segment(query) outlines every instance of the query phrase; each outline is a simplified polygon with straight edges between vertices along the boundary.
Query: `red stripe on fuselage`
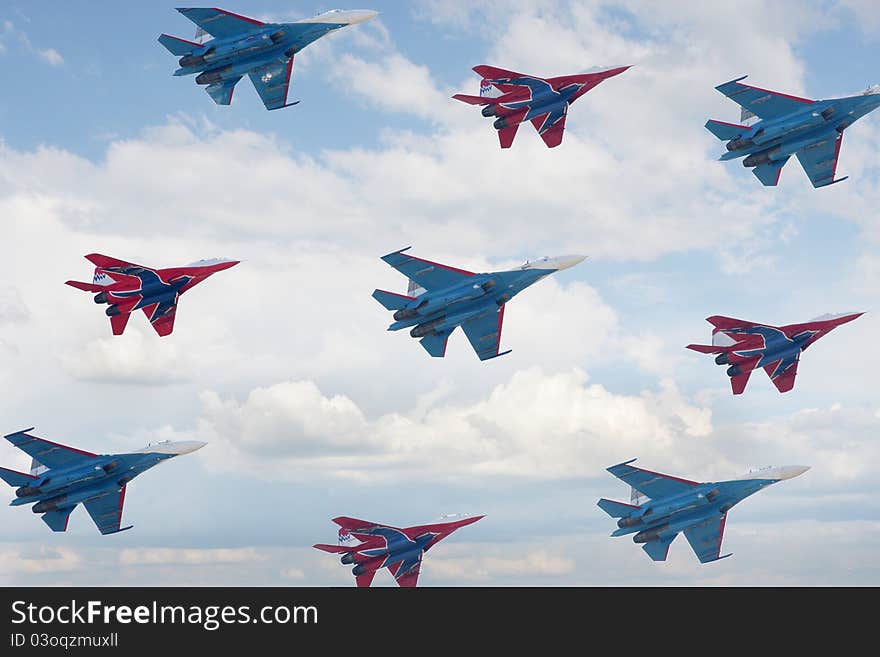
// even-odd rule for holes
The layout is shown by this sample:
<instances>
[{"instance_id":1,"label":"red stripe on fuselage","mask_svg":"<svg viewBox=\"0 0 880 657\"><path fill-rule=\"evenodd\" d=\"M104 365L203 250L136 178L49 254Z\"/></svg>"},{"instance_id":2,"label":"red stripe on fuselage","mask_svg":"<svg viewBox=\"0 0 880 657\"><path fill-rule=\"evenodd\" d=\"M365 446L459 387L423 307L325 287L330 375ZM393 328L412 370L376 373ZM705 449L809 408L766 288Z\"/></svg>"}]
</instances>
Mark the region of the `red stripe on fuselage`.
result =
<instances>
[{"instance_id":1,"label":"red stripe on fuselage","mask_svg":"<svg viewBox=\"0 0 880 657\"><path fill-rule=\"evenodd\" d=\"M502 305L499 310L498 315L497 331L496 352L496 356L500 349L500 344L502 328L504 313L506 305Z\"/></svg>"},{"instance_id":2,"label":"red stripe on fuselage","mask_svg":"<svg viewBox=\"0 0 880 657\"><path fill-rule=\"evenodd\" d=\"M214 7L213 10L223 14L249 22L256 25L264 25L265 23L255 19L238 14L222 9Z\"/></svg>"},{"instance_id":3,"label":"red stripe on fuselage","mask_svg":"<svg viewBox=\"0 0 880 657\"><path fill-rule=\"evenodd\" d=\"M123 507L126 489L126 486L123 486L120 493L120 497L118 515L117 528L121 527L121 520L123 511Z\"/></svg>"},{"instance_id":4,"label":"red stripe on fuselage","mask_svg":"<svg viewBox=\"0 0 880 657\"><path fill-rule=\"evenodd\" d=\"M287 101L292 74L292 69L294 58L292 55L288 62L287 67L286 79L284 95L284 105Z\"/></svg>"},{"instance_id":5,"label":"red stripe on fuselage","mask_svg":"<svg viewBox=\"0 0 880 657\"><path fill-rule=\"evenodd\" d=\"M640 468L632 468L650 474L656 475L660 477L677 481L691 485L699 485L700 482L697 482L661 473Z\"/></svg>"},{"instance_id":6,"label":"red stripe on fuselage","mask_svg":"<svg viewBox=\"0 0 880 657\"><path fill-rule=\"evenodd\" d=\"M90 457L97 457L98 455L87 451L71 447L29 434L23 434L31 438L39 440L52 445Z\"/></svg>"},{"instance_id":7,"label":"red stripe on fuselage","mask_svg":"<svg viewBox=\"0 0 880 657\"><path fill-rule=\"evenodd\" d=\"M468 276L474 276L476 273L465 270L449 266L439 263L431 261L421 258L413 256L405 256L411 259L444 269L458 273Z\"/></svg>"},{"instance_id":8,"label":"red stripe on fuselage","mask_svg":"<svg viewBox=\"0 0 880 657\"><path fill-rule=\"evenodd\" d=\"M811 104L815 102L814 100L795 96L749 85L739 83L741 86L749 88L772 95L788 99L807 104Z\"/></svg>"}]
</instances>

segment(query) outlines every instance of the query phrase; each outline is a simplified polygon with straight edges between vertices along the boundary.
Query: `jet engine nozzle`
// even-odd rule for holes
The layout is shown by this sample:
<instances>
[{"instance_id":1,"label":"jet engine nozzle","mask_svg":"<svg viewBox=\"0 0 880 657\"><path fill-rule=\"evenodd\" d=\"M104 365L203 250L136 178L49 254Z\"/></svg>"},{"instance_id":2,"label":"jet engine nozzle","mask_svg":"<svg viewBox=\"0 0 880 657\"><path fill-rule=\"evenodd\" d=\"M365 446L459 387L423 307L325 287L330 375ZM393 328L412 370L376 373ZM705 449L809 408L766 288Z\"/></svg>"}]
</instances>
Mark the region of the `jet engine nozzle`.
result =
<instances>
[{"instance_id":1,"label":"jet engine nozzle","mask_svg":"<svg viewBox=\"0 0 880 657\"><path fill-rule=\"evenodd\" d=\"M416 310L411 308L403 308L396 311L393 315L393 319L397 321L413 318L418 314Z\"/></svg>"},{"instance_id":2,"label":"jet engine nozzle","mask_svg":"<svg viewBox=\"0 0 880 657\"><path fill-rule=\"evenodd\" d=\"M181 67L188 67L203 66L215 51L215 47L211 47L205 52L199 55L188 54L182 57L178 62Z\"/></svg>"},{"instance_id":3,"label":"jet engine nozzle","mask_svg":"<svg viewBox=\"0 0 880 657\"><path fill-rule=\"evenodd\" d=\"M727 503L722 506L719 510L722 515L727 513L734 505L731 503Z\"/></svg>"},{"instance_id":4,"label":"jet engine nozzle","mask_svg":"<svg viewBox=\"0 0 880 657\"><path fill-rule=\"evenodd\" d=\"M726 351L725 353L718 354L715 359L715 363L719 365L724 365L729 363L729 355Z\"/></svg>"},{"instance_id":5,"label":"jet engine nozzle","mask_svg":"<svg viewBox=\"0 0 880 657\"><path fill-rule=\"evenodd\" d=\"M345 565L353 564L355 557L353 552L349 552L344 554L341 558L341 563Z\"/></svg>"},{"instance_id":6,"label":"jet engine nozzle","mask_svg":"<svg viewBox=\"0 0 880 657\"><path fill-rule=\"evenodd\" d=\"M38 494L41 490L39 488L30 486L24 486L17 489L15 493L17 497L27 497Z\"/></svg>"},{"instance_id":7,"label":"jet engine nozzle","mask_svg":"<svg viewBox=\"0 0 880 657\"><path fill-rule=\"evenodd\" d=\"M633 541L636 543L645 543L659 539L661 532L667 527L665 526L659 528L641 531L633 536Z\"/></svg>"},{"instance_id":8,"label":"jet engine nozzle","mask_svg":"<svg viewBox=\"0 0 880 657\"><path fill-rule=\"evenodd\" d=\"M496 305L501 306L510 300L511 296L508 294L504 294L496 300Z\"/></svg>"},{"instance_id":9,"label":"jet engine nozzle","mask_svg":"<svg viewBox=\"0 0 880 657\"><path fill-rule=\"evenodd\" d=\"M435 332L435 327L441 323L442 319L415 326L410 332L411 337L418 338L431 334Z\"/></svg>"},{"instance_id":10,"label":"jet engine nozzle","mask_svg":"<svg viewBox=\"0 0 880 657\"><path fill-rule=\"evenodd\" d=\"M215 83L222 81L222 75L219 71L213 70L215 71L207 71L203 72L197 76L195 80L196 84L201 85L207 85Z\"/></svg>"},{"instance_id":11,"label":"jet engine nozzle","mask_svg":"<svg viewBox=\"0 0 880 657\"><path fill-rule=\"evenodd\" d=\"M636 516L630 516L618 519L617 525L619 528L623 528L630 527L640 524L640 518Z\"/></svg>"},{"instance_id":12,"label":"jet engine nozzle","mask_svg":"<svg viewBox=\"0 0 880 657\"><path fill-rule=\"evenodd\" d=\"M364 564L357 564L352 570L352 575L358 576L363 574L369 570Z\"/></svg>"},{"instance_id":13,"label":"jet engine nozzle","mask_svg":"<svg viewBox=\"0 0 880 657\"><path fill-rule=\"evenodd\" d=\"M121 312L116 304L108 306L105 313L108 317L112 317L121 314Z\"/></svg>"},{"instance_id":14,"label":"jet engine nozzle","mask_svg":"<svg viewBox=\"0 0 880 657\"><path fill-rule=\"evenodd\" d=\"M821 116L827 121L831 120L835 113L835 109L833 107L829 107L821 112Z\"/></svg>"},{"instance_id":15,"label":"jet engine nozzle","mask_svg":"<svg viewBox=\"0 0 880 657\"><path fill-rule=\"evenodd\" d=\"M489 280L481 284L481 288L486 292L488 292L492 290L496 285L495 281L491 280Z\"/></svg>"},{"instance_id":16,"label":"jet engine nozzle","mask_svg":"<svg viewBox=\"0 0 880 657\"><path fill-rule=\"evenodd\" d=\"M726 147L728 151L733 151L745 149L754 146L754 142L751 138L746 139L738 138L731 141L727 143Z\"/></svg>"},{"instance_id":17,"label":"jet engine nozzle","mask_svg":"<svg viewBox=\"0 0 880 657\"><path fill-rule=\"evenodd\" d=\"M205 64L205 59L203 55L190 55L192 54L181 57L178 63L183 68L199 66Z\"/></svg>"},{"instance_id":18,"label":"jet engine nozzle","mask_svg":"<svg viewBox=\"0 0 880 657\"><path fill-rule=\"evenodd\" d=\"M713 489L706 493L705 497L708 502L712 502L720 496L720 492L718 488Z\"/></svg>"},{"instance_id":19,"label":"jet engine nozzle","mask_svg":"<svg viewBox=\"0 0 880 657\"><path fill-rule=\"evenodd\" d=\"M748 168L757 166L771 162L771 155L779 151L780 149L776 148L771 150L765 151L758 153L752 154L745 158L743 162L743 166Z\"/></svg>"},{"instance_id":20,"label":"jet engine nozzle","mask_svg":"<svg viewBox=\"0 0 880 657\"><path fill-rule=\"evenodd\" d=\"M118 468L121 461L115 460L101 466L105 473L108 473Z\"/></svg>"},{"instance_id":21,"label":"jet engine nozzle","mask_svg":"<svg viewBox=\"0 0 880 657\"><path fill-rule=\"evenodd\" d=\"M500 117L493 123L493 127L497 130L501 130L505 128L509 127L509 125L506 117Z\"/></svg>"},{"instance_id":22,"label":"jet engine nozzle","mask_svg":"<svg viewBox=\"0 0 880 657\"><path fill-rule=\"evenodd\" d=\"M42 501L40 501L32 507L32 513L43 513L59 509L59 504L65 500L67 496L62 496Z\"/></svg>"},{"instance_id":23,"label":"jet engine nozzle","mask_svg":"<svg viewBox=\"0 0 880 657\"><path fill-rule=\"evenodd\" d=\"M286 58L290 58L294 56L297 51L296 47L291 47L284 52L284 55Z\"/></svg>"},{"instance_id":24,"label":"jet engine nozzle","mask_svg":"<svg viewBox=\"0 0 880 657\"><path fill-rule=\"evenodd\" d=\"M739 375L743 372L738 364L737 364L728 368L726 372L729 377L734 377Z\"/></svg>"},{"instance_id":25,"label":"jet engine nozzle","mask_svg":"<svg viewBox=\"0 0 880 657\"><path fill-rule=\"evenodd\" d=\"M97 304L102 304L107 303L107 297L106 292L101 292L94 296L94 302Z\"/></svg>"},{"instance_id":26,"label":"jet engine nozzle","mask_svg":"<svg viewBox=\"0 0 880 657\"><path fill-rule=\"evenodd\" d=\"M497 111L497 107L494 105L486 105L481 111L482 116L486 117L490 117L495 115Z\"/></svg>"}]
</instances>

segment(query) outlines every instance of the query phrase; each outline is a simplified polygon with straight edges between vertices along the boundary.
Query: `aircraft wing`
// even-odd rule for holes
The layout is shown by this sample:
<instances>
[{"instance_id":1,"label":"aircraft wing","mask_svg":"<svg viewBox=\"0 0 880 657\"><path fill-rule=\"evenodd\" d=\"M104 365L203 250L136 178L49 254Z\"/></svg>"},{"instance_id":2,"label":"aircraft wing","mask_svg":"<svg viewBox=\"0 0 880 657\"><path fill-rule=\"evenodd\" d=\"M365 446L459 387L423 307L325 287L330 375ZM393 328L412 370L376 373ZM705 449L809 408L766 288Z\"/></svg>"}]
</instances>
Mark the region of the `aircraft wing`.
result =
<instances>
[{"instance_id":1,"label":"aircraft wing","mask_svg":"<svg viewBox=\"0 0 880 657\"><path fill-rule=\"evenodd\" d=\"M796 155L802 167L815 188L826 186L839 181L834 179L842 143L843 133L839 133L835 130L830 133L827 139L797 151Z\"/></svg>"},{"instance_id":2,"label":"aircraft wing","mask_svg":"<svg viewBox=\"0 0 880 657\"><path fill-rule=\"evenodd\" d=\"M770 364L764 367L765 371L768 375L773 383L781 393L788 392L793 388L799 362L799 353L797 358L780 372L776 372L780 364L779 361Z\"/></svg>"},{"instance_id":3,"label":"aircraft wing","mask_svg":"<svg viewBox=\"0 0 880 657\"><path fill-rule=\"evenodd\" d=\"M101 497L85 501L84 506L102 535L115 533L131 527L120 528L126 487L122 485L121 489L111 489Z\"/></svg>"},{"instance_id":4,"label":"aircraft wing","mask_svg":"<svg viewBox=\"0 0 880 657\"><path fill-rule=\"evenodd\" d=\"M428 291L444 288L454 285L473 275L475 273L415 257L404 253L408 248L381 257L385 262Z\"/></svg>"},{"instance_id":5,"label":"aircraft wing","mask_svg":"<svg viewBox=\"0 0 880 657\"><path fill-rule=\"evenodd\" d=\"M643 546L644 551L648 554L653 561L665 561L667 557L669 547L678 535L678 532L671 537L666 539L653 540L646 543Z\"/></svg>"},{"instance_id":6,"label":"aircraft wing","mask_svg":"<svg viewBox=\"0 0 880 657\"><path fill-rule=\"evenodd\" d=\"M5 436L8 441L32 457L36 461L50 469L65 467L86 461L97 456L93 453L66 446L31 435L27 433L30 429Z\"/></svg>"},{"instance_id":7,"label":"aircraft wing","mask_svg":"<svg viewBox=\"0 0 880 657\"><path fill-rule=\"evenodd\" d=\"M696 525L691 526L684 530L685 537L701 563L705 563L717 560L729 555L720 556L720 551L726 519L726 514L710 518Z\"/></svg>"},{"instance_id":8,"label":"aircraft wing","mask_svg":"<svg viewBox=\"0 0 880 657\"><path fill-rule=\"evenodd\" d=\"M224 10L216 8L178 8L179 12L209 34L218 38L224 38L246 33L252 31L257 27L264 25L263 22Z\"/></svg>"},{"instance_id":9,"label":"aircraft wing","mask_svg":"<svg viewBox=\"0 0 880 657\"><path fill-rule=\"evenodd\" d=\"M761 119L770 119L785 115L803 108L805 104L811 104L816 101L808 99L772 91L761 88L743 84L739 82L747 76L716 86L717 90Z\"/></svg>"},{"instance_id":10,"label":"aircraft wing","mask_svg":"<svg viewBox=\"0 0 880 657\"><path fill-rule=\"evenodd\" d=\"M176 315L177 303L175 300L173 303L160 303L152 304L143 308L144 313L152 326L159 336L163 337L169 335L173 330Z\"/></svg>"},{"instance_id":11,"label":"aircraft wing","mask_svg":"<svg viewBox=\"0 0 880 657\"><path fill-rule=\"evenodd\" d=\"M138 267L155 271L145 266L96 253L85 255L84 257L96 266L104 269L114 267Z\"/></svg>"},{"instance_id":12,"label":"aircraft wing","mask_svg":"<svg viewBox=\"0 0 880 657\"><path fill-rule=\"evenodd\" d=\"M486 80L491 80L506 79L534 77L520 73L495 67L484 65L473 66L473 71L480 75ZM512 85L492 82L493 86L503 93L507 93L518 89L517 85Z\"/></svg>"},{"instance_id":13,"label":"aircraft wing","mask_svg":"<svg viewBox=\"0 0 880 657\"><path fill-rule=\"evenodd\" d=\"M42 515L42 520L55 532L66 532L70 515L77 505L73 505L75 506L47 512Z\"/></svg>"},{"instance_id":14,"label":"aircraft wing","mask_svg":"<svg viewBox=\"0 0 880 657\"><path fill-rule=\"evenodd\" d=\"M370 587L370 586L377 571L373 570L356 576L356 584L358 588L366 587Z\"/></svg>"},{"instance_id":15,"label":"aircraft wing","mask_svg":"<svg viewBox=\"0 0 880 657\"><path fill-rule=\"evenodd\" d=\"M532 122L535 128L548 147L552 148L560 145L564 132L568 105L566 105L562 112L549 112L540 116L533 118Z\"/></svg>"},{"instance_id":16,"label":"aircraft wing","mask_svg":"<svg viewBox=\"0 0 880 657\"><path fill-rule=\"evenodd\" d=\"M233 95L236 84L240 81L241 76L233 78L220 82L211 84L205 87L206 91L216 104L221 105L230 105L232 100Z\"/></svg>"},{"instance_id":17,"label":"aircraft wing","mask_svg":"<svg viewBox=\"0 0 880 657\"><path fill-rule=\"evenodd\" d=\"M287 62L276 61L252 70L248 74L255 88L263 102L267 110L279 109L296 103L287 103L287 98L292 75L294 57L291 57Z\"/></svg>"},{"instance_id":18,"label":"aircraft wing","mask_svg":"<svg viewBox=\"0 0 880 657\"><path fill-rule=\"evenodd\" d=\"M501 334L505 307L503 304L496 313L490 313L475 319L471 319L461 324L462 328L476 353L481 360L491 359L508 352L499 353Z\"/></svg>"},{"instance_id":19,"label":"aircraft wing","mask_svg":"<svg viewBox=\"0 0 880 657\"><path fill-rule=\"evenodd\" d=\"M400 587L416 587L420 571L423 553L420 553L416 561L402 561L387 567Z\"/></svg>"},{"instance_id":20,"label":"aircraft wing","mask_svg":"<svg viewBox=\"0 0 880 657\"><path fill-rule=\"evenodd\" d=\"M608 468L609 472L651 499L655 499L675 495L686 491L699 483L684 479L634 467L628 464L633 461L629 461Z\"/></svg>"},{"instance_id":21,"label":"aircraft wing","mask_svg":"<svg viewBox=\"0 0 880 657\"><path fill-rule=\"evenodd\" d=\"M331 520L344 529L350 534L365 543L372 543L376 541L376 536L372 534L367 534L358 532L359 529L364 529L381 527L385 527L399 531L402 531L398 528L382 524L349 517L338 517ZM365 546L361 545L357 548L362 548Z\"/></svg>"}]
</instances>

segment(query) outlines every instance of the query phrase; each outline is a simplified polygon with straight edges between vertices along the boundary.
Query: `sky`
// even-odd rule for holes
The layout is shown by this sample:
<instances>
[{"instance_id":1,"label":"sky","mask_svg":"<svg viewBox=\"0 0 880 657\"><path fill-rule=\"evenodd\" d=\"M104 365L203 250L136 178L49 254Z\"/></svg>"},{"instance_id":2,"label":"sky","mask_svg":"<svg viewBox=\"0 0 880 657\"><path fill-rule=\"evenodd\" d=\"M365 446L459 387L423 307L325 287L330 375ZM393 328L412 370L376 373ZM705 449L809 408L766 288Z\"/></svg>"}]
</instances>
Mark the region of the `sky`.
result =
<instances>
[{"instance_id":1,"label":"sky","mask_svg":"<svg viewBox=\"0 0 880 657\"><path fill-rule=\"evenodd\" d=\"M155 40L163 32L191 39L195 26L163 3L0 0L0 219L4 227L0 267L0 434L34 426L36 435L98 453L133 451L155 440L204 440L206 448L153 469L128 485L122 534L101 537L83 510L73 512L67 533L54 534L26 509L7 508L13 489L1 487L0 585L354 585L349 569L311 544L336 541L332 517L346 515L399 526L426 523L450 512L487 515L430 550L419 585L632 586L879 585L880 413L877 391L880 272L879 112L848 128L837 170L848 181L816 191L794 160L783 170L778 188L764 188L739 162L719 163L724 146L702 127L708 117L736 122L739 109L713 87L748 73L750 84L815 99L854 94L879 81L880 9L873 0L741 2L372 0L378 19L331 34L296 56L289 109L267 112L245 79L229 107L217 107L192 79L171 77L177 61ZM460 331L450 338L446 359L432 359L405 333L385 332L390 315L369 296L374 288L405 291L407 281L378 258L408 245L415 255L477 272L507 268L543 255L586 254L589 259L528 289L506 308L502 345L513 353L481 364ZM628 501L629 489L604 469L633 457L641 467L699 481L730 479L762 464L805 464L813 469L746 500L729 513L723 549L734 557L701 566L684 539L674 541L666 563L654 563L628 538L609 538L615 523L595 505L600 496ZM571 110L563 145L551 150L525 125L511 150L501 151L489 120L450 96L478 91L477 63L551 77L619 63L635 66L586 94ZM723 370L683 345L710 340L708 316L718 314L781 325L842 311L869 311L817 343L803 357L795 390L781 396L761 372L734 398ZM242 260L183 297L173 335L159 339L139 315L115 338L101 309L64 280L90 280L92 251L160 268L216 256ZM309 3L234 0L223 8L263 20L294 21L333 7ZM3 441L0 464L25 471L30 459ZM385 572L374 584L394 585Z\"/></svg>"}]
</instances>

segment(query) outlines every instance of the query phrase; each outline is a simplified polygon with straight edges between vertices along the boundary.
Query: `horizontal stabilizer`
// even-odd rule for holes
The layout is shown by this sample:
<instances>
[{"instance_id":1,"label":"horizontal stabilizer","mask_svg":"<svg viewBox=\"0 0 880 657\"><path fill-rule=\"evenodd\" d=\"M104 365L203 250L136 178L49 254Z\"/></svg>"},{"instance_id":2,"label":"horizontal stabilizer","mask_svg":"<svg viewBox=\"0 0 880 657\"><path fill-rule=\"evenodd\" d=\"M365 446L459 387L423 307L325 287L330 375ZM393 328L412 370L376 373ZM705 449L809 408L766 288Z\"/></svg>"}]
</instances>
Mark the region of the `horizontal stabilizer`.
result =
<instances>
[{"instance_id":1,"label":"horizontal stabilizer","mask_svg":"<svg viewBox=\"0 0 880 657\"><path fill-rule=\"evenodd\" d=\"M754 175L759 179L764 186L776 186L778 184L782 169L790 158L786 158L757 166L753 170Z\"/></svg>"},{"instance_id":2,"label":"horizontal stabilizer","mask_svg":"<svg viewBox=\"0 0 880 657\"><path fill-rule=\"evenodd\" d=\"M666 561L670 544L671 544L678 535L677 533L667 539L649 541L643 545L643 549L653 561Z\"/></svg>"},{"instance_id":3,"label":"horizontal stabilizer","mask_svg":"<svg viewBox=\"0 0 880 657\"><path fill-rule=\"evenodd\" d=\"M163 33L157 40L173 55L180 56L188 54L198 49L202 48L202 45L197 43L171 36Z\"/></svg>"},{"instance_id":4,"label":"horizontal stabilizer","mask_svg":"<svg viewBox=\"0 0 880 657\"><path fill-rule=\"evenodd\" d=\"M485 105L492 104L497 102L497 98L484 96L476 96L464 94L456 94L451 98L473 105Z\"/></svg>"},{"instance_id":5,"label":"horizontal stabilizer","mask_svg":"<svg viewBox=\"0 0 880 657\"><path fill-rule=\"evenodd\" d=\"M437 334L427 335L420 340L421 344L428 353L433 357L444 357L449 336L451 332L442 332Z\"/></svg>"},{"instance_id":6,"label":"horizontal stabilizer","mask_svg":"<svg viewBox=\"0 0 880 657\"><path fill-rule=\"evenodd\" d=\"M121 289L125 285L119 285L118 282L110 285L101 285L78 281L69 280L64 283L70 286L83 291L94 293L109 291L111 292L118 289ZM114 276L118 276L122 277L124 276L114 272ZM125 276L124 278L133 278L131 277Z\"/></svg>"},{"instance_id":7,"label":"horizontal stabilizer","mask_svg":"<svg viewBox=\"0 0 880 657\"><path fill-rule=\"evenodd\" d=\"M397 310L405 307L408 303L416 298L400 294L377 289L371 295L388 310Z\"/></svg>"},{"instance_id":8,"label":"horizontal stabilizer","mask_svg":"<svg viewBox=\"0 0 880 657\"><path fill-rule=\"evenodd\" d=\"M59 510L47 512L42 517L43 521L55 532L65 532L67 528L69 517L75 506Z\"/></svg>"},{"instance_id":9,"label":"horizontal stabilizer","mask_svg":"<svg viewBox=\"0 0 880 657\"><path fill-rule=\"evenodd\" d=\"M18 487L29 485L37 478L25 473L21 473L13 470L0 467L0 479L1 479L11 486Z\"/></svg>"},{"instance_id":10,"label":"horizontal stabilizer","mask_svg":"<svg viewBox=\"0 0 880 657\"><path fill-rule=\"evenodd\" d=\"M738 125L710 119L705 125L706 129L708 130L720 140L725 141L736 139L740 137L752 129L748 126Z\"/></svg>"},{"instance_id":11,"label":"horizontal stabilizer","mask_svg":"<svg viewBox=\"0 0 880 657\"><path fill-rule=\"evenodd\" d=\"M240 76L217 83L210 84L205 87L206 91L216 104L221 105L227 105L231 104L235 86L241 78Z\"/></svg>"},{"instance_id":12,"label":"horizontal stabilizer","mask_svg":"<svg viewBox=\"0 0 880 657\"><path fill-rule=\"evenodd\" d=\"M600 508L613 518L619 518L629 515L633 510L641 508L638 506L601 498L597 503Z\"/></svg>"},{"instance_id":13,"label":"horizontal stabilizer","mask_svg":"<svg viewBox=\"0 0 880 657\"><path fill-rule=\"evenodd\" d=\"M713 345L708 345L690 344L686 346L686 348L702 353L709 354L720 353L728 349L721 347Z\"/></svg>"},{"instance_id":14,"label":"horizontal stabilizer","mask_svg":"<svg viewBox=\"0 0 880 657\"><path fill-rule=\"evenodd\" d=\"M320 550L331 553L341 553L352 552L353 548L341 545L323 544L314 544L313 547Z\"/></svg>"}]
</instances>

